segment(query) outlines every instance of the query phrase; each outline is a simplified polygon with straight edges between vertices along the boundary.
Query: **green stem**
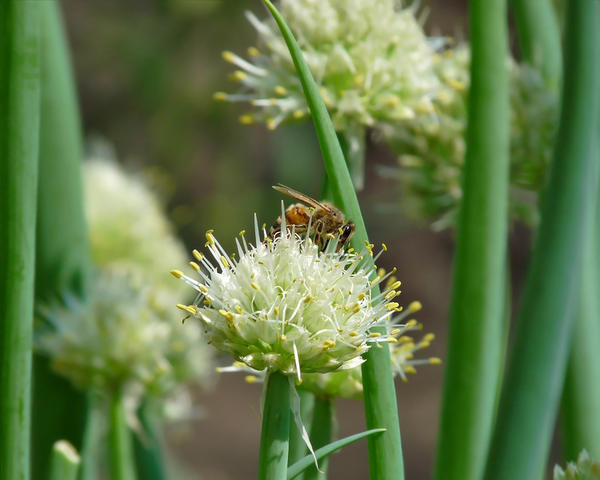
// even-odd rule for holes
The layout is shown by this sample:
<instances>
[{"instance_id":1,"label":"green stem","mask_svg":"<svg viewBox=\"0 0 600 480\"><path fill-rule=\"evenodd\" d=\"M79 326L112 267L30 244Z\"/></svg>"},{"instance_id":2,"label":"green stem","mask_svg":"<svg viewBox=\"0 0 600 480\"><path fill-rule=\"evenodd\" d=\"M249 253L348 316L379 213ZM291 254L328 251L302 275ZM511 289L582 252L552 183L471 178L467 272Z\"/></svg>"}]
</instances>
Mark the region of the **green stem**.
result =
<instances>
[{"instance_id":1,"label":"green stem","mask_svg":"<svg viewBox=\"0 0 600 480\"><path fill-rule=\"evenodd\" d=\"M76 478L80 463L80 458L75 449L69 442L62 440L55 443L52 450L52 456L50 464L50 480L75 480Z\"/></svg>"},{"instance_id":2,"label":"green stem","mask_svg":"<svg viewBox=\"0 0 600 480\"><path fill-rule=\"evenodd\" d=\"M97 407L97 398L93 392L87 392L86 416L85 427L82 441L81 454L81 466L79 476L79 480L95 480L97 471L98 449L98 441L101 429L99 423L103 420L100 416L100 412Z\"/></svg>"},{"instance_id":3,"label":"green stem","mask_svg":"<svg viewBox=\"0 0 600 480\"><path fill-rule=\"evenodd\" d=\"M365 413L368 429L384 428L385 432L380 435L368 436L370 474L372 479L402 480L404 476L400 431L395 389L388 345L383 343L380 348L371 348L364 357L368 360L362 365L365 405ZM342 150L332 123L310 70L293 35L277 10L269 0L264 0L280 29L288 47L302 85L312 117L322 154L332 200L355 223L355 233L351 242L355 249L360 251L368 240L366 229L352 181ZM372 329L374 333L386 333L385 326ZM373 294L377 296L377 289L373 289Z\"/></svg>"},{"instance_id":4,"label":"green stem","mask_svg":"<svg viewBox=\"0 0 600 480\"><path fill-rule=\"evenodd\" d=\"M472 46L471 85L468 107L467 144L463 184L463 197L458 223L447 359L435 479L472 480L482 478L497 402L497 394L504 343L504 313L506 273L506 244L508 204L509 150L508 109L509 103L508 72L506 67L507 47L506 0L472 0L470 15L471 42Z\"/></svg>"},{"instance_id":5,"label":"green stem","mask_svg":"<svg viewBox=\"0 0 600 480\"><path fill-rule=\"evenodd\" d=\"M42 104L41 108L38 204L36 247L36 301L43 302L52 301L68 292L84 297L89 261L89 251L83 207L80 165L82 158L81 134L75 89L67 44L58 4L53 0L37 2L42 14ZM53 373L46 358L36 355L34 363L32 474L36 480L48 478L48 463L53 442L58 438L67 439L81 452L86 413L86 394L77 391L63 379Z\"/></svg>"},{"instance_id":6,"label":"green stem","mask_svg":"<svg viewBox=\"0 0 600 480\"><path fill-rule=\"evenodd\" d=\"M284 480L287 476L290 422L290 384L287 376L279 372L272 372L267 376L263 415L259 459L258 480Z\"/></svg>"},{"instance_id":7,"label":"green stem","mask_svg":"<svg viewBox=\"0 0 600 480\"><path fill-rule=\"evenodd\" d=\"M121 392L116 392L111 396L110 413L110 423L108 441L108 446L111 480L136 480L134 462L132 441L129 428L126 421L126 415Z\"/></svg>"},{"instance_id":8,"label":"green stem","mask_svg":"<svg viewBox=\"0 0 600 480\"><path fill-rule=\"evenodd\" d=\"M596 62L600 54L598 28L600 5L596 0L569 0L567 8L566 43L562 110L555 150L542 211L540 226L526 281L512 352L505 379L486 474L487 480L540 478L545 467L566 367L575 315L577 296L581 274L582 253L589 223L598 176L594 152L596 140L600 77Z\"/></svg>"},{"instance_id":9,"label":"green stem","mask_svg":"<svg viewBox=\"0 0 600 480\"><path fill-rule=\"evenodd\" d=\"M514 11L520 49L523 59L530 64L540 69L548 85L554 88L559 89L562 74L562 54L560 28L552 0L512 0L511 4Z\"/></svg>"},{"instance_id":10,"label":"green stem","mask_svg":"<svg viewBox=\"0 0 600 480\"><path fill-rule=\"evenodd\" d=\"M331 442L333 437L334 418L335 414L334 401L331 397L322 397L318 396L315 400L314 410L310 430L310 436L312 445L315 451ZM329 456L322 458L319 462L320 473L314 465L308 468L304 475L304 480L326 480L327 476Z\"/></svg>"},{"instance_id":11,"label":"green stem","mask_svg":"<svg viewBox=\"0 0 600 480\"><path fill-rule=\"evenodd\" d=\"M590 230L590 237L586 243L579 296L578 311L562 398L562 422L563 449L567 461L576 461L581 450L585 448L593 459L600 458L600 392L600 376L597 369L600 364L600 301L598 294L600 287L600 218L600 195L596 202L595 219L595 228Z\"/></svg>"},{"instance_id":12,"label":"green stem","mask_svg":"<svg viewBox=\"0 0 600 480\"><path fill-rule=\"evenodd\" d=\"M150 403L146 400L144 400L137 413L143 432L143 439L138 435L134 434L133 439L136 464L136 468L139 478L146 480L166 480L166 471L164 463L162 447L161 430L154 417Z\"/></svg>"},{"instance_id":13,"label":"green stem","mask_svg":"<svg viewBox=\"0 0 600 480\"><path fill-rule=\"evenodd\" d=\"M302 438L301 433L295 422L291 422L290 425L289 448L288 457L288 465L292 465L305 456L308 451L306 444ZM315 402L315 395L310 392L303 390L298 390L298 394L300 399L300 410L302 420L306 426L312 421L313 409ZM302 475L296 478L302 478Z\"/></svg>"},{"instance_id":14,"label":"green stem","mask_svg":"<svg viewBox=\"0 0 600 480\"><path fill-rule=\"evenodd\" d=\"M25 480L29 479L31 386L34 282L36 198L38 171L38 147L40 92L40 31L39 1L11 0L3 2L0 18L0 409L0 480Z\"/></svg>"}]
</instances>

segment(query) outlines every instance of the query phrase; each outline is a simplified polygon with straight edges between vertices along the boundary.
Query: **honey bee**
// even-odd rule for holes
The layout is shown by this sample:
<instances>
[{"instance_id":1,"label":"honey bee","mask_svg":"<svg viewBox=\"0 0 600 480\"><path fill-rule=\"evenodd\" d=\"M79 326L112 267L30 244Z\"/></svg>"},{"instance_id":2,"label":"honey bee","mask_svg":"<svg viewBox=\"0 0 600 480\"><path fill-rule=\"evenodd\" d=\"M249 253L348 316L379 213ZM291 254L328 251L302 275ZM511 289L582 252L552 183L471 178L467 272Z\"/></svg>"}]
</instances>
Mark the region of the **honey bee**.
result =
<instances>
[{"instance_id":1,"label":"honey bee","mask_svg":"<svg viewBox=\"0 0 600 480\"><path fill-rule=\"evenodd\" d=\"M284 212L286 225L289 230L293 226L297 233L306 232L310 224L310 235L314 235L314 242L325 248L331 239L337 238L337 251L347 243L354 233L355 229L354 223L346 220L343 213L331 203L324 201L320 202L304 194L279 183L272 188L303 203L290 205ZM282 221L281 215L270 229L270 237L281 231Z\"/></svg>"}]
</instances>

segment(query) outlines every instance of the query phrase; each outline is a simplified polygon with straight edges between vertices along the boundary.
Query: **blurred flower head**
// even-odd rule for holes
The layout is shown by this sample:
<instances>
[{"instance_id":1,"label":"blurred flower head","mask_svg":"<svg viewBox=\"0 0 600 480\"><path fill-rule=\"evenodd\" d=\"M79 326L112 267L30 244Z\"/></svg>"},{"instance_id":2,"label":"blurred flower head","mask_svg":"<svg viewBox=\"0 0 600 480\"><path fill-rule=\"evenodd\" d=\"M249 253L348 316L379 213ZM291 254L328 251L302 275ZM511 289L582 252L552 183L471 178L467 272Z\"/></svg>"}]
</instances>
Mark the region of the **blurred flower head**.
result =
<instances>
[{"instance_id":1,"label":"blurred flower head","mask_svg":"<svg viewBox=\"0 0 600 480\"><path fill-rule=\"evenodd\" d=\"M583 450L579 455L576 463L570 461L567 465L566 470L563 470L560 466L556 465L553 474L553 480L600 480L600 461L592 461L586 450Z\"/></svg>"},{"instance_id":2,"label":"blurred flower head","mask_svg":"<svg viewBox=\"0 0 600 480\"><path fill-rule=\"evenodd\" d=\"M98 267L124 270L135 276L139 275L150 285L169 290L178 289L168 274L171 265L185 261L186 256L183 244L176 238L156 196L139 177L126 173L110 155L105 152L100 155L94 155L85 162L84 169L85 195L86 210L93 261Z\"/></svg>"},{"instance_id":3,"label":"blurred flower head","mask_svg":"<svg viewBox=\"0 0 600 480\"><path fill-rule=\"evenodd\" d=\"M186 383L207 384L212 371L212 352L202 340L199 326L193 325L183 328L172 310L172 304L183 294L179 284L169 276L166 264L185 261L184 247L174 235L156 197L140 179L125 172L105 149L86 162L84 170L87 215L92 255L96 268L85 302L67 295L60 301L40 306L41 321L35 347L51 357L52 367L81 388L104 392L124 388L130 396L137 398L144 394L157 398L173 394Z\"/></svg>"},{"instance_id":4,"label":"blurred flower head","mask_svg":"<svg viewBox=\"0 0 600 480\"><path fill-rule=\"evenodd\" d=\"M466 148L464 137L466 132L467 112L466 104L469 85L470 51L466 45L460 45L443 53L436 57L435 69L442 85L434 102L434 109L430 115L422 115L409 122L395 122L383 126L383 136L392 149L399 154L400 169L396 170L402 185L403 203L407 211L417 219L433 221L437 230L455 225L458 208L462 195L461 180ZM537 219L536 194L544 183L546 170L551 157L552 139L556 129L558 108L556 96L544 83L540 73L528 65L521 65L511 60L508 63L510 83L510 149L511 165L510 175L511 187L510 208L512 217L534 225Z\"/></svg>"},{"instance_id":5,"label":"blurred flower head","mask_svg":"<svg viewBox=\"0 0 600 480\"><path fill-rule=\"evenodd\" d=\"M40 310L47 327L39 332L37 346L40 351L50 356L52 367L80 388L106 392L122 389L135 396L146 394L158 396L170 393L185 380L206 381L210 363L209 351L195 348L200 339L200 330L193 327L181 334L181 327L163 307L161 301L154 296L153 290L137 282L126 273L106 269L97 272L86 302L68 296L64 304L47 306Z\"/></svg>"},{"instance_id":6,"label":"blurred flower head","mask_svg":"<svg viewBox=\"0 0 600 480\"><path fill-rule=\"evenodd\" d=\"M393 323L391 317L402 309L393 299L398 293L399 282L395 282L376 298L371 296L371 288L385 279L371 268L372 244L367 245L362 252L336 250L337 242L335 238L323 250L307 236L301 236L282 227L282 232L269 239L264 230L261 237L255 217L255 245L248 244L243 233L236 241L238 258L228 255L209 230L206 244L211 260L198 251L193 251L197 262L191 262L199 280L192 278L175 269L172 273L196 289L199 295L194 305L178 305L203 324L208 341L220 350L232 355L234 359L256 370L280 371L301 378L301 374L353 368L363 362L361 355L374 343L392 340L392 336L367 332L372 326Z\"/></svg>"},{"instance_id":7,"label":"blurred flower head","mask_svg":"<svg viewBox=\"0 0 600 480\"><path fill-rule=\"evenodd\" d=\"M330 112L336 130L344 131L356 125L370 126L381 120L390 121L414 118L417 113L432 111L432 101L439 84L433 68L434 51L415 16L415 7L403 8L397 0L380 0L376 2L360 0L280 0L278 8L294 34L317 83L320 87L323 99ZM242 86L237 94L216 93L215 98L222 100L250 102L256 109L240 118L242 123L264 122L271 130L285 120L301 118L309 114L304 95L287 47L275 23L271 18L261 21L250 12L247 17L258 32L258 47L249 47L246 58L225 51L223 58L238 68L231 77Z\"/></svg>"}]
</instances>

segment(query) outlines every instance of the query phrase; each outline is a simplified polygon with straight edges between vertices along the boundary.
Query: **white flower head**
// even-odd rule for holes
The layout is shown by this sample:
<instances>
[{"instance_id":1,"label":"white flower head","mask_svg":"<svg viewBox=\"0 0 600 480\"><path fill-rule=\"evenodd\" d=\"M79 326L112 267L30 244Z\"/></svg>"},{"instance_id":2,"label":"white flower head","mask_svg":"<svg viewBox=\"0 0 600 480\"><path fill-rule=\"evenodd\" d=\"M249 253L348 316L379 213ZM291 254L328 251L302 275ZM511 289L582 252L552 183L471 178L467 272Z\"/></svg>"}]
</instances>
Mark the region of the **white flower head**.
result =
<instances>
[{"instance_id":1,"label":"white flower head","mask_svg":"<svg viewBox=\"0 0 600 480\"><path fill-rule=\"evenodd\" d=\"M560 466L556 465L553 472L553 480L600 480L600 461L591 459L587 451L584 448L580 453L576 462L569 462L564 471Z\"/></svg>"},{"instance_id":2,"label":"white flower head","mask_svg":"<svg viewBox=\"0 0 600 480\"><path fill-rule=\"evenodd\" d=\"M372 126L376 121L412 118L423 111L431 111L431 102L439 83L432 67L434 50L415 15L415 7L404 8L395 0L281 0L278 8L294 34L316 81L338 131L345 131L349 125ZM284 120L301 118L309 114L303 92L286 45L275 23L271 18L261 21L249 12L248 18L257 31L260 50L254 47L248 48L248 60L229 52L224 52L223 57L239 69L231 76L243 86L240 93L229 95L219 91L214 97L219 100L247 101L257 108L254 113L243 115L240 119L242 123L265 122L268 128L274 128Z\"/></svg>"},{"instance_id":3,"label":"white flower head","mask_svg":"<svg viewBox=\"0 0 600 480\"><path fill-rule=\"evenodd\" d=\"M123 272L103 270L96 273L86 303L70 297L64 306L47 306L41 309L48 328L38 329L37 348L51 357L52 367L78 387L103 392L109 392L121 389L136 396L146 393L156 397L170 393L184 381L205 381L211 359L182 353L191 351L189 341L199 342L200 330L194 327L186 332L185 341L180 333L181 327L169 312L163 309L159 300L158 307L152 290L137 282L129 275Z\"/></svg>"},{"instance_id":4,"label":"white flower head","mask_svg":"<svg viewBox=\"0 0 600 480\"><path fill-rule=\"evenodd\" d=\"M469 85L470 49L463 43L436 56L435 69L441 83L438 95L434 100L433 114L420 116L411 121L390 123L382 126L383 136L392 149L400 154L399 159L400 166L399 175L403 191L403 206L414 218L434 221L434 228L441 229L455 225L458 207L462 198L461 182L466 150L467 100ZM552 144L557 124L558 103L553 91L545 86L541 74L530 66L507 59L510 84L510 181L511 185L510 212L512 217L534 225L536 221L536 195L544 183L552 149Z\"/></svg>"},{"instance_id":5,"label":"white flower head","mask_svg":"<svg viewBox=\"0 0 600 480\"><path fill-rule=\"evenodd\" d=\"M177 270L172 271L173 275L184 280L199 292L195 305L178 305L202 323L207 338L216 348L232 355L234 359L256 370L280 371L301 378L301 373L324 372L352 368L363 362L362 355L373 342L390 341L390 336L369 332L370 327L387 324L394 313L401 310L398 303L391 301L397 294L398 282L373 299L371 288L385 279L372 269L370 256L373 246L369 243L361 253L336 249L335 239L323 250L307 236L301 236L283 226L282 232L269 239L264 228L261 237L255 216L255 245L248 244L242 231L241 239L236 239L238 259L228 255L209 230L206 245L212 260L194 250L194 256L199 263L191 263L198 276L198 281Z\"/></svg>"}]
</instances>

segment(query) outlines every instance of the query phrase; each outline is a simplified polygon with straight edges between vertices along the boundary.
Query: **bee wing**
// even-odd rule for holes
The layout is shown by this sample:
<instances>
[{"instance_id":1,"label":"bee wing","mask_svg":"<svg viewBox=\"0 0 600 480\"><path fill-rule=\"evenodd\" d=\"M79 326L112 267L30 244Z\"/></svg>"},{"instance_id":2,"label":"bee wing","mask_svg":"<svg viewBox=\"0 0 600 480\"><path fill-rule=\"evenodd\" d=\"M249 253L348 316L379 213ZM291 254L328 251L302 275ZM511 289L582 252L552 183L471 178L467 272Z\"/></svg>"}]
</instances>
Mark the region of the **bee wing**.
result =
<instances>
[{"instance_id":1,"label":"bee wing","mask_svg":"<svg viewBox=\"0 0 600 480\"><path fill-rule=\"evenodd\" d=\"M309 196L291 188L281 184L272 186L272 188L279 192L283 194L291 197L314 208L319 208L331 213L336 213L329 206L316 200Z\"/></svg>"}]
</instances>

